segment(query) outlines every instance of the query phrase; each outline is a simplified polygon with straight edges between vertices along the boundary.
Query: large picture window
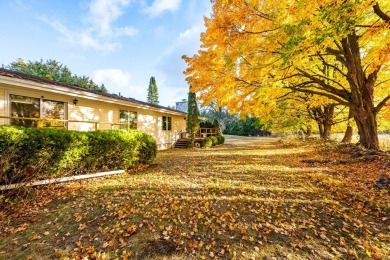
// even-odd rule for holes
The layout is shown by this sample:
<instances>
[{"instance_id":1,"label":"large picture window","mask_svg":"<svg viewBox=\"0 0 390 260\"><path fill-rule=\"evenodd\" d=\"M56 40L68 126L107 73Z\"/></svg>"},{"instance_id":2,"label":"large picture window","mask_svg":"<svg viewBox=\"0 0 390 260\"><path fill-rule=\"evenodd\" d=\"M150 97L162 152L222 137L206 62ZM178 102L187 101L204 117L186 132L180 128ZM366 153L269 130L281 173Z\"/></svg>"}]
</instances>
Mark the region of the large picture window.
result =
<instances>
[{"instance_id":1,"label":"large picture window","mask_svg":"<svg viewBox=\"0 0 390 260\"><path fill-rule=\"evenodd\" d=\"M137 129L137 113L135 112L124 110L120 110L120 116L119 123L121 123L122 124L118 127L121 129Z\"/></svg>"},{"instance_id":2,"label":"large picture window","mask_svg":"<svg viewBox=\"0 0 390 260\"><path fill-rule=\"evenodd\" d=\"M65 103L63 102L48 100L43 100L39 98L30 97L18 95L10 94L11 112L11 117L20 117L20 119L12 118L11 121L11 125L14 125L28 127L65 127L66 125L65 121L66 117L65 113L66 111ZM38 121L34 119L48 119L48 121L43 120L43 125L38 125Z\"/></svg>"},{"instance_id":3,"label":"large picture window","mask_svg":"<svg viewBox=\"0 0 390 260\"><path fill-rule=\"evenodd\" d=\"M162 130L172 130L172 121L171 117L163 116L162 117Z\"/></svg>"},{"instance_id":4,"label":"large picture window","mask_svg":"<svg viewBox=\"0 0 390 260\"><path fill-rule=\"evenodd\" d=\"M11 117L21 117L21 119L11 119L11 125L21 126L28 127L37 127L37 121L35 120L40 118L40 98L35 98L18 95L14 95L10 94L11 110Z\"/></svg>"}]
</instances>

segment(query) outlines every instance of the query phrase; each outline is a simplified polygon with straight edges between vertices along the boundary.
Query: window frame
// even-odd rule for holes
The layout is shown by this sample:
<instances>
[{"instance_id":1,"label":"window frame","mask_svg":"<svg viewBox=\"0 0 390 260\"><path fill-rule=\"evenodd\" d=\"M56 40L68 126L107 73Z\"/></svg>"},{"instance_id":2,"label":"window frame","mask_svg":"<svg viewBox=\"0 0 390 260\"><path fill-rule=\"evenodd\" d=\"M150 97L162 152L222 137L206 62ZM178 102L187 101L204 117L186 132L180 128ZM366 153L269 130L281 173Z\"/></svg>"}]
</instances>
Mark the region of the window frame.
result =
<instances>
[{"instance_id":1,"label":"window frame","mask_svg":"<svg viewBox=\"0 0 390 260\"><path fill-rule=\"evenodd\" d=\"M34 97L17 94L9 93L8 97L9 99L9 116L12 117L20 117L20 119L17 119L11 118L9 122L10 125L20 126L27 127L38 127L38 120L26 120L26 122L31 122L30 124L26 124L26 126L23 122L25 121L21 118L32 118L41 119L42 115L42 109L41 107L42 103L42 99L38 97ZM38 104L39 108L38 107L39 114L37 117L29 116L21 116L17 115L15 116L13 112L13 103L22 103L20 102L13 102L13 100L12 99L16 97L17 96L24 98L28 98L38 100ZM18 124L17 122L22 122L22 124Z\"/></svg>"},{"instance_id":2,"label":"window frame","mask_svg":"<svg viewBox=\"0 0 390 260\"><path fill-rule=\"evenodd\" d=\"M122 123L121 120L122 119L126 120L126 122L123 122L127 124L128 125L124 125L120 124L119 127L120 130L137 130L138 128L138 113L134 111L132 111L125 109L120 109L119 112L119 123ZM127 118L121 118L122 112L126 112ZM131 115L135 115L135 116L134 120ZM133 121L135 122L132 122Z\"/></svg>"},{"instance_id":3,"label":"window frame","mask_svg":"<svg viewBox=\"0 0 390 260\"><path fill-rule=\"evenodd\" d=\"M49 99L41 98L41 104L40 102L41 110L41 118L44 119L44 103L47 102L51 102L62 103L63 105L63 119L58 119L61 120L67 120L67 102L55 100ZM65 121L60 121L57 123L62 123L62 127L61 125L57 126L53 125L50 124L50 121L49 121L44 124L48 124L50 125L45 125L42 127L49 128L67 128L67 122ZM53 123L55 123L54 121Z\"/></svg>"},{"instance_id":4,"label":"window frame","mask_svg":"<svg viewBox=\"0 0 390 260\"><path fill-rule=\"evenodd\" d=\"M10 117L13 117L12 109L12 103L17 103L12 101L12 96L19 96L25 98L29 98L39 100L39 116L37 117L29 117L31 118L35 118L38 120L29 120L27 121L32 121L31 125L22 125L25 127L57 127L55 126L48 126L38 122L44 122L42 121L38 121L45 119L44 114L43 106L45 101L63 103L63 119L59 119L62 120L67 120L62 122L63 125L58 127L64 128L68 129L68 102L61 100L57 100L44 98L44 96L35 96L37 95L28 96L22 93L16 93L12 92L10 93L6 93L6 94L8 98L8 110L7 108ZM8 124L11 125L18 125L12 122L15 121L13 120L17 121L22 119L9 119ZM18 117L20 116L15 116Z\"/></svg>"},{"instance_id":5,"label":"window frame","mask_svg":"<svg viewBox=\"0 0 390 260\"><path fill-rule=\"evenodd\" d=\"M162 130L165 131L172 131L172 117L170 116L162 116Z\"/></svg>"},{"instance_id":6,"label":"window frame","mask_svg":"<svg viewBox=\"0 0 390 260\"><path fill-rule=\"evenodd\" d=\"M168 131L172 131L172 117L168 117Z\"/></svg>"}]
</instances>

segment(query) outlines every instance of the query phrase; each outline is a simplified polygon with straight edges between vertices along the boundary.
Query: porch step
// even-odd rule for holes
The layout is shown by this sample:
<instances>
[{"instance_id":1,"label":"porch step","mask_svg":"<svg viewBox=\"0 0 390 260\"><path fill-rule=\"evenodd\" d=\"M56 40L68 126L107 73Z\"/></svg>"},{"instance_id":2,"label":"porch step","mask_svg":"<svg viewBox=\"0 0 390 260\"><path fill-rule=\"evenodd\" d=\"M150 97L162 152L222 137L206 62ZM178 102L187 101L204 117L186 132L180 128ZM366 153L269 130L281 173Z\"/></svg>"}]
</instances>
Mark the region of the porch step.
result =
<instances>
[{"instance_id":1,"label":"porch step","mask_svg":"<svg viewBox=\"0 0 390 260\"><path fill-rule=\"evenodd\" d=\"M188 146L190 142L190 140L188 139L179 139L176 143L174 147L175 148L188 148Z\"/></svg>"}]
</instances>

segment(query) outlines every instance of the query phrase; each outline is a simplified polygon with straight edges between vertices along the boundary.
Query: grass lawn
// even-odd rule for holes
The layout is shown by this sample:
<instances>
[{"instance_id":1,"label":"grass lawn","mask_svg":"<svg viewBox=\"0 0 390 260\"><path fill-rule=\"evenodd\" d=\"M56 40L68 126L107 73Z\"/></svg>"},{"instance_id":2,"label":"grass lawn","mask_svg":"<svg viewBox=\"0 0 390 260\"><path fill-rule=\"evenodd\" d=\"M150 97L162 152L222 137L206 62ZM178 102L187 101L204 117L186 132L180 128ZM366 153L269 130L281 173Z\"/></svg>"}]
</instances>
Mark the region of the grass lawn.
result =
<instances>
[{"instance_id":1,"label":"grass lawn","mask_svg":"<svg viewBox=\"0 0 390 260\"><path fill-rule=\"evenodd\" d=\"M32 200L3 209L0 213L0 259L63 259L70 258L81 259L85 257L101 259L125 258L136 259L198 259L202 258L271 259L363 259L367 258L386 259L390 258L390 196L388 191L375 189L374 184L380 174L389 173L386 158L380 158L372 162L351 159L351 155L339 153L332 145L286 143L274 138L249 138L227 137L226 144L207 149L170 150L159 152L156 164L139 171L116 176L38 188Z\"/></svg>"}]
</instances>

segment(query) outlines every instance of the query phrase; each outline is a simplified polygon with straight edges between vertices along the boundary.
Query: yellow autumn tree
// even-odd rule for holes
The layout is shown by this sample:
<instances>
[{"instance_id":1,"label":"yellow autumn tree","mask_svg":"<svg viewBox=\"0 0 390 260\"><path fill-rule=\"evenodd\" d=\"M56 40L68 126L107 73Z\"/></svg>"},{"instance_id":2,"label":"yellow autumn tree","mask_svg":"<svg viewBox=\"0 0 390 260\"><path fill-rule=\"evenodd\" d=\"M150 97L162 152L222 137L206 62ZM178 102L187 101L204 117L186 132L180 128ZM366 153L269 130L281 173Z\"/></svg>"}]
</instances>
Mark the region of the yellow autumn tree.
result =
<instances>
[{"instance_id":1,"label":"yellow autumn tree","mask_svg":"<svg viewBox=\"0 0 390 260\"><path fill-rule=\"evenodd\" d=\"M325 97L341 105L348 106L359 130L361 144L367 148L378 149L379 145L377 133L377 114L390 98L387 86L390 45L388 12L390 5L387 1L344 1L334 0L310 1L306 0L294 1L256 1L214 0L212 17L205 19L206 31L201 35L202 47L198 54L190 58L184 57L189 66L186 72L187 80L206 102L216 99L231 109L240 110L241 113L256 113L278 106L274 96L281 96L290 91L306 93Z\"/></svg>"}]
</instances>

